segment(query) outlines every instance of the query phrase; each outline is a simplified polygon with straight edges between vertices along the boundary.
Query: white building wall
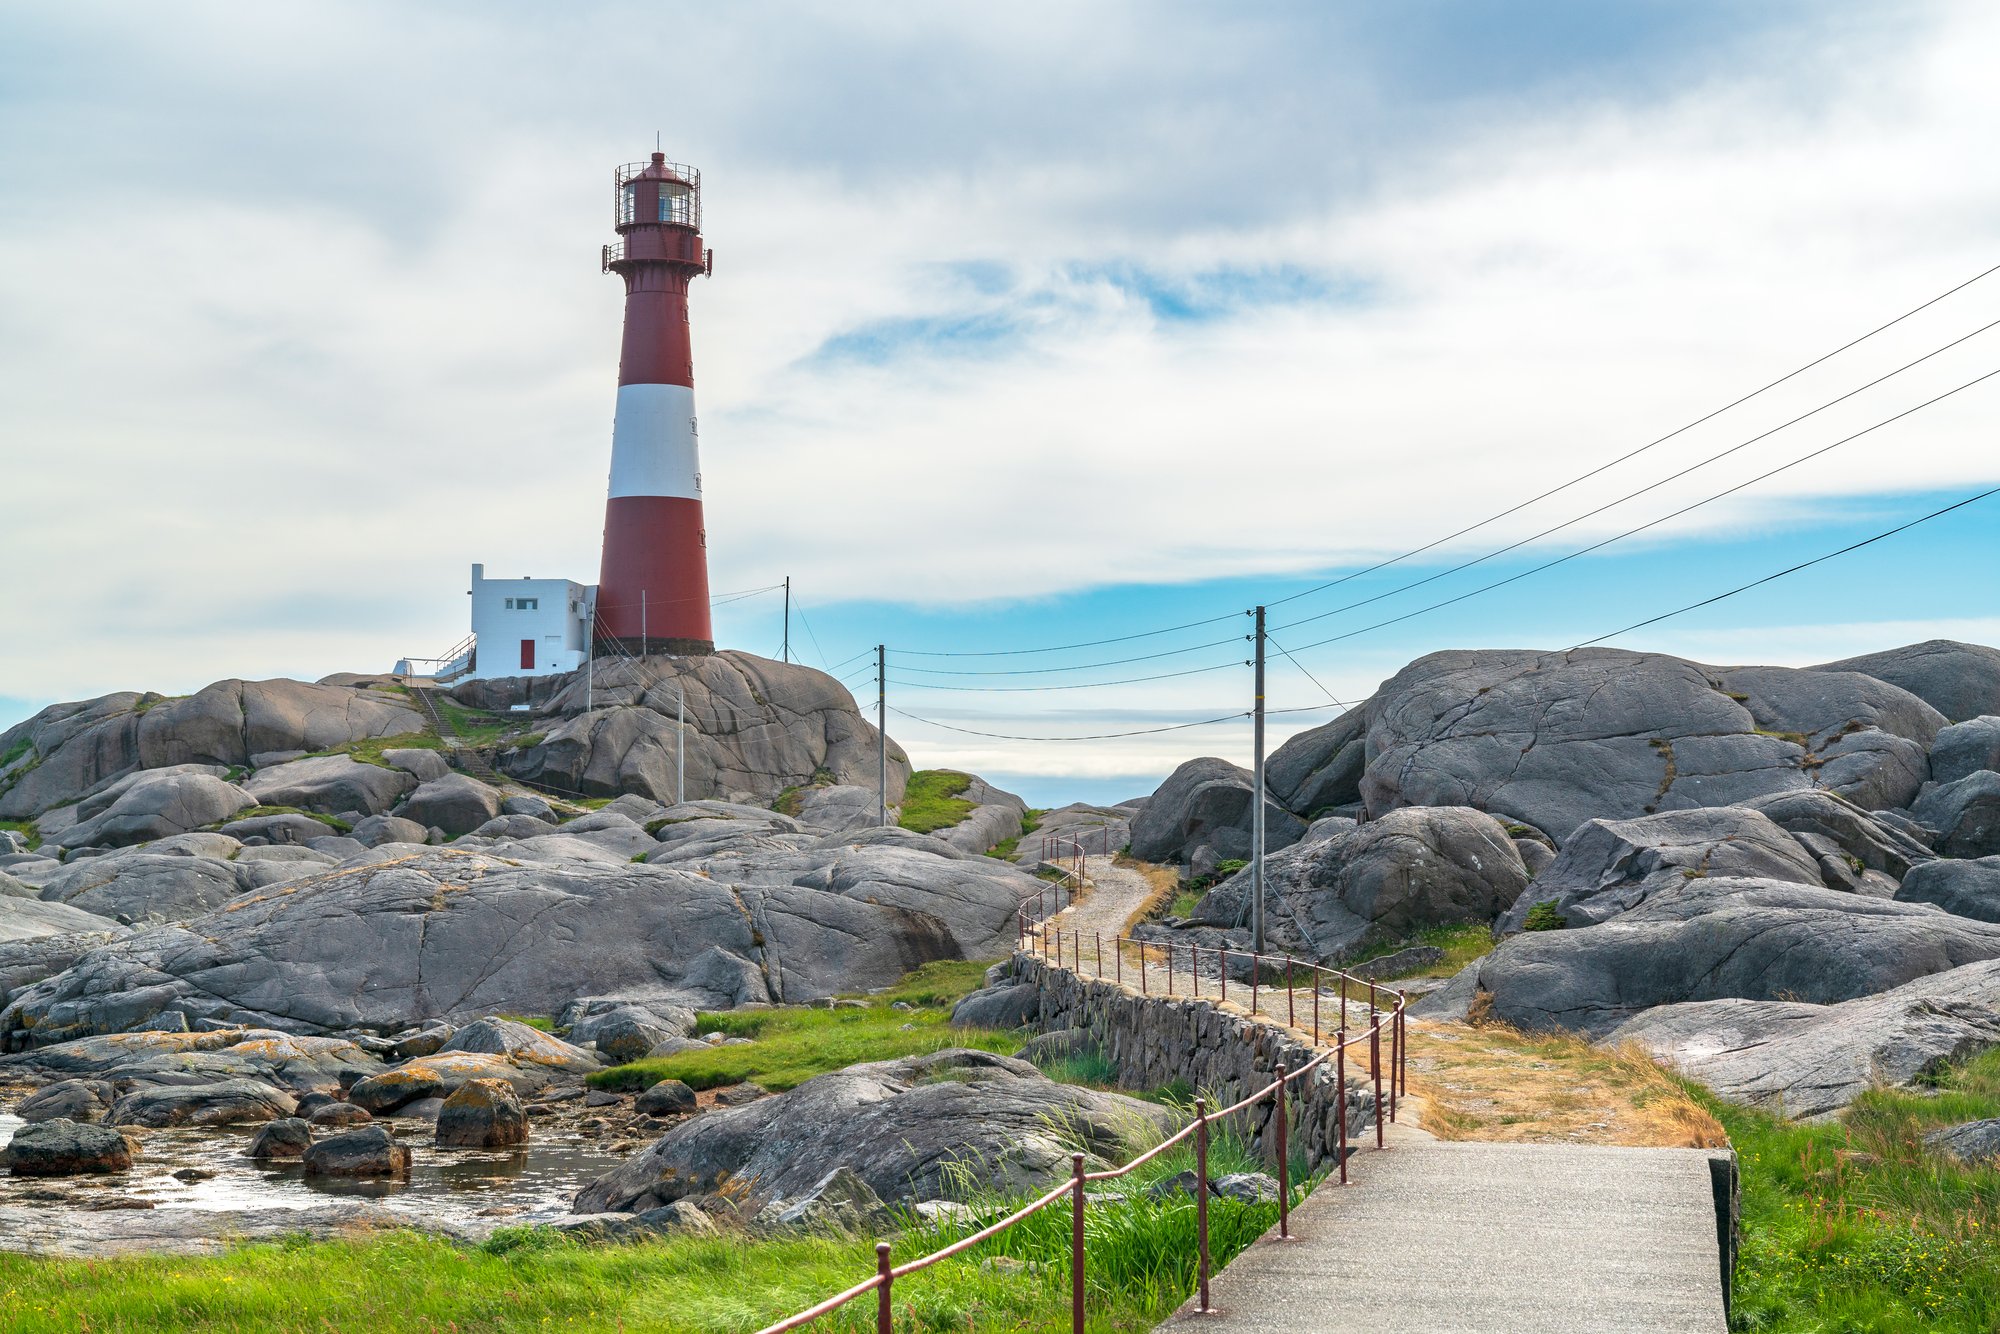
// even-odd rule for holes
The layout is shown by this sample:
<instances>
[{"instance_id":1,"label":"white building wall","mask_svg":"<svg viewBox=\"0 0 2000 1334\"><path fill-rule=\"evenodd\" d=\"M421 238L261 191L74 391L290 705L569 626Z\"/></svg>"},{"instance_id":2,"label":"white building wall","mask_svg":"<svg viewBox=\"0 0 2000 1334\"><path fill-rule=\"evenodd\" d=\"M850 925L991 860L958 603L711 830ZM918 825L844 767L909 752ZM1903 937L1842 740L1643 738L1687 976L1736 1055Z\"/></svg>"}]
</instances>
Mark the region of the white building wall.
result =
<instances>
[{"instance_id":1,"label":"white building wall","mask_svg":"<svg viewBox=\"0 0 2000 1334\"><path fill-rule=\"evenodd\" d=\"M595 588L560 579L486 579L483 565L473 564L470 592L472 628L477 637L476 664L470 675L479 679L550 674L576 670L584 664L588 650L588 631Z\"/></svg>"}]
</instances>

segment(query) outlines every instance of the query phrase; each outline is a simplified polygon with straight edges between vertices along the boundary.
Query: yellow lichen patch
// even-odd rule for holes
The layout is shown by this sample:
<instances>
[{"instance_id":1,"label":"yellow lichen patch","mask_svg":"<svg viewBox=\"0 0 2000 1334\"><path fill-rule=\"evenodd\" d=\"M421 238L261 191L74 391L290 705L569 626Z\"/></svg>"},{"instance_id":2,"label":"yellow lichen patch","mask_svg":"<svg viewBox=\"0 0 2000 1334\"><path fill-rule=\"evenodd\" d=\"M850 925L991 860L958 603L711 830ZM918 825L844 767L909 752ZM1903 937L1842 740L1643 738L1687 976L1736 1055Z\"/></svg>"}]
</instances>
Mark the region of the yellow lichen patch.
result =
<instances>
[{"instance_id":1,"label":"yellow lichen patch","mask_svg":"<svg viewBox=\"0 0 2000 1334\"><path fill-rule=\"evenodd\" d=\"M1531 1034L1492 1022L1477 1026L1414 1020L1409 1022L1409 1090L1418 1101L1420 1125L1438 1138L1495 1142L1548 1142L1659 1147L1721 1147L1728 1143L1723 1127L1664 1070L1637 1047L1601 1048L1571 1035Z\"/></svg>"}]
</instances>

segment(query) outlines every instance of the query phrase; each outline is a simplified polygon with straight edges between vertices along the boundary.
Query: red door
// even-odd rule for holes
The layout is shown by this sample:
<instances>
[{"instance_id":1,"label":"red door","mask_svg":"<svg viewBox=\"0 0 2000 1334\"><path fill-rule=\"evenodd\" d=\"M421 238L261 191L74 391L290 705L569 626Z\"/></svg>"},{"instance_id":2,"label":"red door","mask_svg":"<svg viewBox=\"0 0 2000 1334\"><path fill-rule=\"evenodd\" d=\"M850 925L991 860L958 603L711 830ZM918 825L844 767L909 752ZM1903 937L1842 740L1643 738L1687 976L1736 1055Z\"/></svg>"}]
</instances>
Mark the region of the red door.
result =
<instances>
[{"instance_id":1,"label":"red door","mask_svg":"<svg viewBox=\"0 0 2000 1334\"><path fill-rule=\"evenodd\" d=\"M521 640L520 647L520 668L531 670L535 667L535 657L536 641L531 638Z\"/></svg>"}]
</instances>

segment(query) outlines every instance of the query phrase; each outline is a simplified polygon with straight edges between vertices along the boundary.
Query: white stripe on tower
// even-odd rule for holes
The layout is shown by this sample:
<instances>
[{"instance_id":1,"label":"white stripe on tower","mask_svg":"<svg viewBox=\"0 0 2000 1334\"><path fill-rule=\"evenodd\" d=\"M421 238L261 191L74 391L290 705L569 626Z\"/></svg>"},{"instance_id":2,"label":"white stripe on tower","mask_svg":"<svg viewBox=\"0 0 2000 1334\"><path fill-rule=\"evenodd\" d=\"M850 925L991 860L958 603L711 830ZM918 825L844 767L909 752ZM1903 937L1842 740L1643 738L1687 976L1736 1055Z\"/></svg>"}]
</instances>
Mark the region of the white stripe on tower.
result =
<instances>
[{"instance_id":1,"label":"white stripe on tower","mask_svg":"<svg viewBox=\"0 0 2000 1334\"><path fill-rule=\"evenodd\" d=\"M697 422L692 388L674 384L628 384L618 387L609 490L609 497L652 496L701 499Z\"/></svg>"}]
</instances>

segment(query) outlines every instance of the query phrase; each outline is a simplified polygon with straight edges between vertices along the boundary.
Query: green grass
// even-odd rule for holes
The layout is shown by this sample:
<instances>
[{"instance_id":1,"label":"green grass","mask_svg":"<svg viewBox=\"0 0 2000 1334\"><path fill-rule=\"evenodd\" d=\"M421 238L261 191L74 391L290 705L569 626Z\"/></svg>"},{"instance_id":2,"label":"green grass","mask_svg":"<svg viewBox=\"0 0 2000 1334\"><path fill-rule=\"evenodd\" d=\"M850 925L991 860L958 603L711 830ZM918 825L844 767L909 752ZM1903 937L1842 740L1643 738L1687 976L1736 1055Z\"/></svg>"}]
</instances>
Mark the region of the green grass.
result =
<instances>
[{"instance_id":1,"label":"green grass","mask_svg":"<svg viewBox=\"0 0 2000 1334\"><path fill-rule=\"evenodd\" d=\"M1444 950L1444 958L1438 962L1405 970L1378 980L1391 981L1410 976L1455 973L1474 960L1491 952L1494 946L1491 928L1484 923L1461 923L1428 928L1411 937L1370 947L1344 962L1343 966L1366 962L1417 945L1430 945Z\"/></svg>"},{"instance_id":2,"label":"green grass","mask_svg":"<svg viewBox=\"0 0 2000 1334\"><path fill-rule=\"evenodd\" d=\"M968 774L950 770L925 770L914 773L909 779L901 806L900 826L914 832L928 833L960 823L975 809L975 803L958 796L969 788L972 780Z\"/></svg>"},{"instance_id":3,"label":"green grass","mask_svg":"<svg viewBox=\"0 0 2000 1334\"><path fill-rule=\"evenodd\" d=\"M755 1329L852 1285L874 1271L873 1237L822 1236L750 1241L739 1236L663 1239L631 1244L590 1246L532 1229L508 1229L473 1248L407 1232L357 1241L264 1243L209 1257L128 1257L82 1260L0 1255L0 1327L20 1334L259 1331L370 1334L409 1331L669 1330L689 1334L734 1334ZM898 1329L997 1332L1068 1327L1070 1215L1064 1202L975 1248L895 1285ZM1144 1187L1189 1166L1182 1152L1164 1156L1117 1185L1129 1198L1086 1212L1088 1329L1097 1334L1150 1331L1192 1292L1195 1261L1193 1202L1180 1195L1152 1201ZM1219 1266L1273 1224L1277 1207L1214 1199L1209 1206L1211 1248ZM892 1242L898 1264L951 1243L970 1228L914 1224ZM864 1297L813 1328L857 1334L874 1328L874 1303ZM1258 1166L1242 1145L1221 1134L1210 1148L1213 1176ZM1013 1201L967 1191L984 1216ZM996 1256L1020 1262L1018 1266L981 1267Z\"/></svg>"},{"instance_id":4,"label":"green grass","mask_svg":"<svg viewBox=\"0 0 2000 1334\"><path fill-rule=\"evenodd\" d=\"M41 840L36 824L32 821L12 820L0 820L0 830L12 831L22 835L29 849L34 850L40 846Z\"/></svg>"},{"instance_id":5,"label":"green grass","mask_svg":"<svg viewBox=\"0 0 2000 1334\"><path fill-rule=\"evenodd\" d=\"M554 1034L556 1025L551 1018L543 1016L531 1016L519 1014L499 1014L494 1017L519 1023L545 1033Z\"/></svg>"},{"instance_id":6,"label":"green grass","mask_svg":"<svg viewBox=\"0 0 2000 1334\"><path fill-rule=\"evenodd\" d=\"M1040 827L1045 810L1028 808L1021 818L1020 833L1002 840L984 855L1011 862L1017 854L1021 839L1037 831Z\"/></svg>"},{"instance_id":7,"label":"green grass","mask_svg":"<svg viewBox=\"0 0 2000 1334\"><path fill-rule=\"evenodd\" d=\"M359 762L372 764L384 768L394 768L385 757L385 751L407 749L441 750L445 747L442 739L428 732L413 732L384 737L365 738L313 753L309 758L344 754Z\"/></svg>"},{"instance_id":8,"label":"green grass","mask_svg":"<svg viewBox=\"0 0 2000 1334\"><path fill-rule=\"evenodd\" d=\"M516 724L506 717L466 707L442 695L434 697L442 716L463 741L476 748L491 745L504 735L516 729Z\"/></svg>"},{"instance_id":9,"label":"green grass","mask_svg":"<svg viewBox=\"0 0 2000 1334\"><path fill-rule=\"evenodd\" d=\"M11 765L25 755L34 750L34 743L29 737L23 736L15 741L4 754L0 754L0 769Z\"/></svg>"},{"instance_id":10,"label":"green grass","mask_svg":"<svg viewBox=\"0 0 2000 1334\"><path fill-rule=\"evenodd\" d=\"M1523 931L1561 930L1567 928L1567 919L1555 899L1536 902L1523 920Z\"/></svg>"},{"instance_id":11,"label":"green grass","mask_svg":"<svg viewBox=\"0 0 2000 1334\"><path fill-rule=\"evenodd\" d=\"M1010 1054L1022 1045L1019 1033L948 1027L949 1010L958 998L982 985L987 963L968 961L933 962L911 973L894 987L866 998L866 1008L781 1007L700 1015L697 1030L753 1039L752 1045L715 1047L666 1057L645 1059L591 1075L588 1082L603 1089L638 1090L666 1078L680 1079L699 1090L750 1080L775 1091L791 1088L817 1075L860 1062L892 1059L958 1046ZM894 1009L896 1001L914 1008Z\"/></svg>"},{"instance_id":12,"label":"green grass","mask_svg":"<svg viewBox=\"0 0 2000 1334\"><path fill-rule=\"evenodd\" d=\"M1965 1167L1923 1149L1922 1133L1938 1126L2000 1115L2000 1049L1940 1076L1935 1092L1872 1090L1833 1121L1805 1124L1720 1102L1696 1087L1695 1095L1723 1122L1741 1158L1743 1175L1743 1245L1739 1260L1734 1328L1745 1330L1819 1330L1877 1334L1916 1330L1948 1334L1986 1334L2000 1323L2000 1170Z\"/></svg>"}]
</instances>

